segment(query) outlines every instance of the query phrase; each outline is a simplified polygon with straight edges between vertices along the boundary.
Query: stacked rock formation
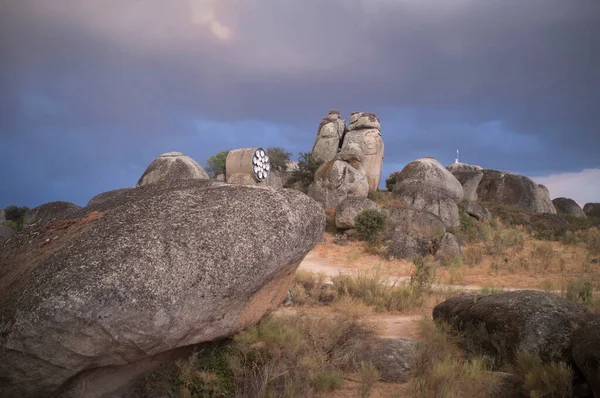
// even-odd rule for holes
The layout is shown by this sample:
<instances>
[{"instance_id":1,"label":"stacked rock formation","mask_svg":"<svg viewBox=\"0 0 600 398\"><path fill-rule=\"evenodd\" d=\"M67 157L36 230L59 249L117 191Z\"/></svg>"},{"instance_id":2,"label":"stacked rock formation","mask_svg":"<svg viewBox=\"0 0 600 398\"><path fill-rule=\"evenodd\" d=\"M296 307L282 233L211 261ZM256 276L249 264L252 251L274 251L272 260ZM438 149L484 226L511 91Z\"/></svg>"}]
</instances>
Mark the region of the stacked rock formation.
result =
<instances>
[{"instance_id":1,"label":"stacked rock formation","mask_svg":"<svg viewBox=\"0 0 600 398\"><path fill-rule=\"evenodd\" d=\"M343 140L342 149L351 144L356 144L362 149L362 159L361 164L365 171L369 184L369 188L372 192L377 190L381 177L384 154L384 145L381 133L381 127L379 119L373 113L353 112L351 115L347 131Z\"/></svg>"},{"instance_id":2,"label":"stacked rock formation","mask_svg":"<svg viewBox=\"0 0 600 398\"><path fill-rule=\"evenodd\" d=\"M308 195L320 204L323 208L327 209L334 208L349 196L363 197L367 197L369 192L369 183L364 169L361 163L363 158L361 147L357 144L347 144L335 158L325 163L316 171L314 181L309 188Z\"/></svg>"},{"instance_id":3,"label":"stacked rock formation","mask_svg":"<svg viewBox=\"0 0 600 398\"><path fill-rule=\"evenodd\" d=\"M312 150L313 159L319 162L324 163L333 159L337 154L340 148L346 128L344 120L340 118L340 112L337 110L330 110L328 116L322 119L319 126L315 143Z\"/></svg>"},{"instance_id":4,"label":"stacked rock formation","mask_svg":"<svg viewBox=\"0 0 600 398\"><path fill-rule=\"evenodd\" d=\"M165 180L188 179L209 179L208 175L205 171L196 161L189 157L184 155L180 152L169 152L160 156L151 163L138 181L137 186L141 186Z\"/></svg>"}]
</instances>

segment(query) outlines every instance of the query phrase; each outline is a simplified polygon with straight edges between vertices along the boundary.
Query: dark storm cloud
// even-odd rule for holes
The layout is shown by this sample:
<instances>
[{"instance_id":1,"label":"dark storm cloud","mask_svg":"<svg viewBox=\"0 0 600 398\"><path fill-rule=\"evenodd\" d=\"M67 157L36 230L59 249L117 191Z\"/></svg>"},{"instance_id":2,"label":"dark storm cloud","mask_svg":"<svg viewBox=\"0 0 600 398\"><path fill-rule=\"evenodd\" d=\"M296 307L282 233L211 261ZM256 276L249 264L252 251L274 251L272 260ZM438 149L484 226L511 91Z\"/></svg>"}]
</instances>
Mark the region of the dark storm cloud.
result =
<instances>
[{"instance_id":1,"label":"dark storm cloud","mask_svg":"<svg viewBox=\"0 0 600 398\"><path fill-rule=\"evenodd\" d=\"M177 149L201 161L222 148L249 145L283 145L295 152L310 150L318 121L331 108L339 108L346 115L355 110L375 111L382 120L386 151L386 170L427 154L452 162L454 148L459 147L472 163L537 175L599 167L597 149L600 145L600 5L596 1L532 0L525 1L441 0L307 0L303 1L255 0L126 1L0 0L0 170L11 170L0 188L0 207L14 201L32 204L59 198L81 202L102 190L134 184L144 167L159 153Z\"/></svg>"}]
</instances>

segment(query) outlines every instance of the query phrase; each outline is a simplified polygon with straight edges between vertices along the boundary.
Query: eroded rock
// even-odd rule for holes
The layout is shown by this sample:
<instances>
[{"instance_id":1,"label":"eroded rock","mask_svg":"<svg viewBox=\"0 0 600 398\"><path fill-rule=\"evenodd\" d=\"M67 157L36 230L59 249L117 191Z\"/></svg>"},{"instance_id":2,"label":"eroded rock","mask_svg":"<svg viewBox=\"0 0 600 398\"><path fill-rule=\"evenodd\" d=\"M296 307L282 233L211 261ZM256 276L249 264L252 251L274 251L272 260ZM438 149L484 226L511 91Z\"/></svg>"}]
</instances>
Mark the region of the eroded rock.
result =
<instances>
[{"instance_id":1,"label":"eroded rock","mask_svg":"<svg viewBox=\"0 0 600 398\"><path fill-rule=\"evenodd\" d=\"M180 152L170 152L161 155L150 164L137 183L138 187L157 182L167 180L196 179L208 179L210 178L203 168L193 159L184 155Z\"/></svg>"},{"instance_id":2,"label":"eroded rock","mask_svg":"<svg viewBox=\"0 0 600 398\"><path fill-rule=\"evenodd\" d=\"M370 199L362 197L351 196L343 200L335 209L335 221L337 229L351 229L355 227L355 217L363 211L367 209L380 210L379 205Z\"/></svg>"},{"instance_id":3,"label":"eroded rock","mask_svg":"<svg viewBox=\"0 0 600 398\"><path fill-rule=\"evenodd\" d=\"M279 305L285 297L297 266L308 252L322 239L326 219L320 207L304 194L290 190L270 190L238 185L228 185L208 180L188 179L164 181L142 186L75 213L69 219L22 232L4 246L0 258L0 397L46 397L67 385L70 391L79 391L80 396L93 397L98 389L108 394L126 383L138 364L146 367L150 359L183 347L230 336L256 322Z\"/></svg>"}]
</instances>

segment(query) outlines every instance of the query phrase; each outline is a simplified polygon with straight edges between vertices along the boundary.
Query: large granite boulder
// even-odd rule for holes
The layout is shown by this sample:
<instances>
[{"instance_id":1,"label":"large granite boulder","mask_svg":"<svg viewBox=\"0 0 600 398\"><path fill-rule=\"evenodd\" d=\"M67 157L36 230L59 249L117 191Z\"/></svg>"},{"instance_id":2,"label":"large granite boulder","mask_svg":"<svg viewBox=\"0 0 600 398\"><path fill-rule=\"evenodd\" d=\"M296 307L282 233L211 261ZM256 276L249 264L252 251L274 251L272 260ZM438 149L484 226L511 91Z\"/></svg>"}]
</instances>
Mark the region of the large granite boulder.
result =
<instances>
[{"instance_id":1,"label":"large granite boulder","mask_svg":"<svg viewBox=\"0 0 600 398\"><path fill-rule=\"evenodd\" d=\"M108 200L110 200L116 197L133 189L134 188L121 188L123 189L118 189L105 192L97 195L91 199L90 200L86 206L86 207L95 206L100 204Z\"/></svg>"},{"instance_id":2,"label":"large granite boulder","mask_svg":"<svg viewBox=\"0 0 600 398\"><path fill-rule=\"evenodd\" d=\"M386 229L383 236L390 240L395 230L401 234L410 235L434 237L442 237L446 232L446 227L442 220L434 214L426 211L415 209L394 207L382 209L386 216Z\"/></svg>"},{"instance_id":3,"label":"large granite boulder","mask_svg":"<svg viewBox=\"0 0 600 398\"><path fill-rule=\"evenodd\" d=\"M357 144L345 146L342 150L334 159L322 165L315 173L315 179L308 190L308 195L318 202L324 209L331 209L336 207L345 199L350 196L361 197L367 197L369 192L369 184L364 170L361 165L362 157L362 150Z\"/></svg>"},{"instance_id":4,"label":"large granite boulder","mask_svg":"<svg viewBox=\"0 0 600 398\"><path fill-rule=\"evenodd\" d=\"M498 202L510 206L522 209L529 213L545 213L556 214L556 210L549 197L544 190L527 177L519 175L493 170L483 169L483 177L477 189L477 194L480 200Z\"/></svg>"},{"instance_id":5,"label":"large granite boulder","mask_svg":"<svg viewBox=\"0 0 600 398\"><path fill-rule=\"evenodd\" d=\"M363 211L369 209L380 210L379 205L370 199L362 197L350 196L343 200L335 209L335 224L338 229L351 229L355 227L355 217Z\"/></svg>"},{"instance_id":6,"label":"large granite boulder","mask_svg":"<svg viewBox=\"0 0 600 398\"><path fill-rule=\"evenodd\" d=\"M570 216L586 218L587 217L585 213L581 207L572 199L563 197L559 197L552 200L552 202L558 214L570 215Z\"/></svg>"},{"instance_id":7,"label":"large granite boulder","mask_svg":"<svg viewBox=\"0 0 600 398\"><path fill-rule=\"evenodd\" d=\"M572 354L575 364L584 376L596 397L600 397L600 318L596 318L575 332L572 339Z\"/></svg>"},{"instance_id":8,"label":"large granite boulder","mask_svg":"<svg viewBox=\"0 0 600 398\"><path fill-rule=\"evenodd\" d=\"M455 163L447 167L447 168L462 185L464 194L464 200L474 202L478 201L477 192L477 188L483 176L482 168L480 166L470 165L463 163Z\"/></svg>"},{"instance_id":9,"label":"large granite boulder","mask_svg":"<svg viewBox=\"0 0 600 398\"><path fill-rule=\"evenodd\" d=\"M151 163L145 171L137 183L137 187L165 180L200 179L208 179L210 178L203 168L193 159L184 155L180 152L169 152L160 156Z\"/></svg>"},{"instance_id":10,"label":"large granite boulder","mask_svg":"<svg viewBox=\"0 0 600 398\"><path fill-rule=\"evenodd\" d=\"M462 334L465 347L472 352L492 357L500 363L509 364L514 360L514 356L517 351L524 351L534 355L545 362L563 362L573 364L570 348L573 331L579 326L583 325L593 317L590 311L584 306L550 293L524 290L488 295L467 295L451 298L437 305L433 310L434 321L447 323Z\"/></svg>"},{"instance_id":11,"label":"large granite boulder","mask_svg":"<svg viewBox=\"0 0 600 398\"><path fill-rule=\"evenodd\" d=\"M342 148L352 144L358 145L362 151L362 157L361 164L365 171L369 184L369 188L372 192L377 190L381 178L384 154L384 143L381 135L379 119L372 113L355 112L351 114L348 130L344 137Z\"/></svg>"},{"instance_id":12,"label":"large granite boulder","mask_svg":"<svg viewBox=\"0 0 600 398\"><path fill-rule=\"evenodd\" d=\"M583 210L585 214L589 217L598 218L600 218L600 203L588 203L584 205Z\"/></svg>"},{"instance_id":13,"label":"large granite boulder","mask_svg":"<svg viewBox=\"0 0 600 398\"><path fill-rule=\"evenodd\" d=\"M463 200L463 189L459 181L445 168L433 158L423 158L412 162L405 166L398 177L393 190L393 195L409 207L428 211L440 217L447 228L457 229L459 225L459 213L457 204Z\"/></svg>"},{"instance_id":14,"label":"large granite boulder","mask_svg":"<svg viewBox=\"0 0 600 398\"><path fill-rule=\"evenodd\" d=\"M330 110L328 116L322 119L319 125L316 140L311 153L314 160L323 163L330 161L336 156L340 148L341 144L346 128L344 120L340 118L340 114L338 110Z\"/></svg>"},{"instance_id":15,"label":"large granite boulder","mask_svg":"<svg viewBox=\"0 0 600 398\"><path fill-rule=\"evenodd\" d=\"M227 337L247 327L278 307L285 297L297 267L307 253L322 239L326 219L321 208L304 194L291 190L274 190L220 183L208 180L170 180L142 186L77 212L69 219L24 231L6 244L0 255L0 397L42 397L75 393L87 397L103 397L115 395L143 369L150 370L181 348Z\"/></svg>"},{"instance_id":16,"label":"large granite boulder","mask_svg":"<svg viewBox=\"0 0 600 398\"><path fill-rule=\"evenodd\" d=\"M72 203L64 201L57 201L44 204L28 211L25 216L23 221L24 227L30 228L31 227L35 227L55 221L59 221L67 218L75 212L81 209L81 207Z\"/></svg>"}]
</instances>

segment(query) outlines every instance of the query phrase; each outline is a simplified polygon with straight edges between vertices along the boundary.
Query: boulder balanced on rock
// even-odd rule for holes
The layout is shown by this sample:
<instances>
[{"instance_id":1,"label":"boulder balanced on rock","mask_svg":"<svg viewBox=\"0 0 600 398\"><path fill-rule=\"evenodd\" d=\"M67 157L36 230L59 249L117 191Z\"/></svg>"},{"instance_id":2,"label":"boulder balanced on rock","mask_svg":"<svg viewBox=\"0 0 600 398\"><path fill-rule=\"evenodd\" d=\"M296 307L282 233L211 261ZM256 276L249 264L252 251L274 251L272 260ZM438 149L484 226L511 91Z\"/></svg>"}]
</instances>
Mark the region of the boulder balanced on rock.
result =
<instances>
[{"instance_id":1,"label":"boulder balanced on rock","mask_svg":"<svg viewBox=\"0 0 600 398\"><path fill-rule=\"evenodd\" d=\"M351 144L356 144L362 149L362 159L361 164L365 171L368 181L370 191L377 191L381 177L384 154L384 143L381 135L379 119L372 113L355 112L351 114L349 126L343 141L342 149Z\"/></svg>"},{"instance_id":2,"label":"boulder balanced on rock","mask_svg":"<svg viewBox=\"0 0 600 398\"><path fill-rule=\"evenodd\" d=\"M330 110L329 115L321 120L319 126L315 143L312 150L312 156L315 161L322 163L332 160L337 154L340 148L341 144L346 128L344 120L340 118L340 112L337 110Z\"/></svg>"},{"instance_id":3,"label":"boulder balanced on rock","mask_svg":"<svg viewBox=\"0 0 600 398\"><path fill-rule=\"evenodd\" d=\"M474 202L478 200L477 193L477 188L483 176L482 167L471 165L464 163L455 163L447 167L447 168L455 177L463 187L464 195L464 200Z\"/></svg>"},{"instance_id":4,"label":"boulder balanced on rock","mask_svg":"<svg viewBox=\"0 0 600 398\"><path fill-rule=\"evenodd\" d=\"M304 194L291 190L268 190L239 185L229 185L208 180L189 179L164 181L142 186L76 212L70 219L23 232L3 246L0 264L0 397L34 397L61 396L77 392L77 396L91 397L112 396L142 370L161 364L160 359L183 347L227 337L254 323L279 306L285 297L297 266L308 252L322 239L326 217L321 208Z\"/></svg>"}]
</instances>

